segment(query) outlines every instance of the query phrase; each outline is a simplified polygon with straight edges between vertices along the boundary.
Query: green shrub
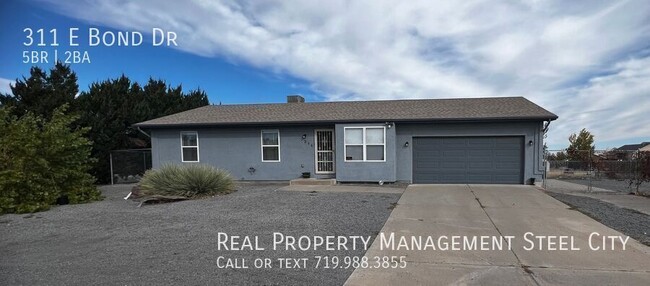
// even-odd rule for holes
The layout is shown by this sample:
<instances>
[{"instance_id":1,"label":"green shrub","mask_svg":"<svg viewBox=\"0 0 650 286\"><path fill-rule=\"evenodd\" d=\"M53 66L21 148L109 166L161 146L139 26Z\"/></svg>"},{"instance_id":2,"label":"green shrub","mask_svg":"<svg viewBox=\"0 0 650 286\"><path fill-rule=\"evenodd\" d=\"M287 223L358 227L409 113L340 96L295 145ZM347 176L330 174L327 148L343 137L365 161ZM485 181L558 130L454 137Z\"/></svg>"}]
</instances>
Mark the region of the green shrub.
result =
<instances>
[{"instance_id":1,"label":"green shrub","mask_svg":"<svg viewBox=\"0 0 650 286\"><path fill-rule=\"evenodd\" d=\"M170 165L163 165L159 170L150 170L146 172L140 182L140 196L158 195L165 196L181 196L190 198L195 197L207 196L222 193L226 193L233 190L234 185L233 180L228 172L211 166L198 164L182 165Z\"/></svg>"},{"instance_id":2,"label":"green shrub","mask_svg":"<svg viewBox=\"0 0 650 286\"><path fill-rule=\"evenodd\" d=\"M88 172L93 161L90 157L91 142L82 136L86 129L74 129L69 128L77 117L64 114L66 106L53 110L52 118L48 120L30 113L19 118L11 114L10 109L4 107L0 108L0 213L23 213L47 210L59 197L66 196L70 203L81 203L101 199L101 195L94 185L94 179Z\"/></svg>"}]
</instances>

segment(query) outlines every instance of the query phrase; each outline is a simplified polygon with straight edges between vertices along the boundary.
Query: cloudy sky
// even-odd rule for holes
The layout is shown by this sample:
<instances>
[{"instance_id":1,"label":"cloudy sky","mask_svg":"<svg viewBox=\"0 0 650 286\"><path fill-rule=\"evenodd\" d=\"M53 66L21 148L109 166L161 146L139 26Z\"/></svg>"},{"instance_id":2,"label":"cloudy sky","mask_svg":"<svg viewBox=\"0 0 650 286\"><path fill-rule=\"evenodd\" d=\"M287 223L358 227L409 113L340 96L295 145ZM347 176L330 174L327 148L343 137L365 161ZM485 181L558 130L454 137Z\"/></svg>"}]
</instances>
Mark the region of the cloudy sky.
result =
<instances>
[{"instance_id":1,"label":"cloudy sky","mask_svg":"<svg viewBox=\"0 0 650 286\"><path fill-rule=\"evenodd\" d=\"M597 149L650 140L650 8L648 1L549 1L539 0L517 1L478 0L460 1L224 1L52 1L35 1L28 7L36 22L47 24L50 18L62 27L67 23L104 27L117 30L151 32L152 26L174 31L179 35L178 48L152 55L146 50L135 51L146 62L178 58L187 59L169 66L136 67L120 71L127 73L158 77L157 70L174 69L182 71L174 74L161 73L172 82L200 86L210 94L211 102L279 102L290 92L305 93L310 101L505 96L523 96L559 115L560 119L552 123L547 140L552 149L566 147L568 135L585 127L596 135ZM221 73L219 87L212 87L212 82L197 83L188 78L197 68L206 73ZM0 86L6 86L7 78L12 80L28 71L28 65L0 70ZM87 65L75 68L82 78L82 72L101 74ZM98 75L85 80L104 79Z\"/></svg>"}]
</instances>

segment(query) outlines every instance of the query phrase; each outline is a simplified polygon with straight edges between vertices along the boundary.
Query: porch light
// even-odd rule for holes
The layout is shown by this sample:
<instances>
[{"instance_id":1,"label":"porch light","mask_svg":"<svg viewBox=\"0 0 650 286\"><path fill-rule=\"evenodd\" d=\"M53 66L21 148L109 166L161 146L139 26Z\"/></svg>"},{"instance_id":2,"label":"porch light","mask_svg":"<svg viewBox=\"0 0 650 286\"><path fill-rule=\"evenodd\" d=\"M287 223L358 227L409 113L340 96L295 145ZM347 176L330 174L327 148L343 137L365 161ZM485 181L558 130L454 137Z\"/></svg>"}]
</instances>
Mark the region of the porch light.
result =
<instances>
[{"instance_id":1,"label":"porch light","mask_svg":"<svg viewBox=\"0 0 650 286\"><path fill-rule=\"evenodd\" d=\"M404 144L404 147L409 147L409 143L407 140Z\"/></svg>"},{"instance_id":2,"label":"porch light","mask_svg":"<svg viewBox=\"0 0 650 286\"><path fill-rule=\"evenodd\" d=\"M528 143L528 145L532 146L534 144L533 140L530 140Z\"/></svg>"}]
</instances>

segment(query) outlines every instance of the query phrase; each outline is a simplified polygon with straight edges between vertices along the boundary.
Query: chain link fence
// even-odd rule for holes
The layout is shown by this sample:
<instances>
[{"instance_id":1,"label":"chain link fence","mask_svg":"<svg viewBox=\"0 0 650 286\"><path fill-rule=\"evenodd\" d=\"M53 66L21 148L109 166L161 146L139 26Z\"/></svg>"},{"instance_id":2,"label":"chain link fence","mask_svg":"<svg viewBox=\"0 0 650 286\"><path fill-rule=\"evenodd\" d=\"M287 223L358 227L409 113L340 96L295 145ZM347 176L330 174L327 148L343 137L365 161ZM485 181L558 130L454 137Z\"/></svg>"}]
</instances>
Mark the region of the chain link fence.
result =
<instances>
[{"instance_id":1,"label":"chain link fence","mask_svg":"<svg viewBox=\"0 0 650 286\"><path fill-rule=\"evenodd\" d=\"M643 169L643 164L647 163L647 152L614 150L547 150L544 155L545 167L543 186L547 190L564 193L571 192L617 192L632 193L637 191L637 184L641 178L642 173L648 171ZM650 195L650 182L642 182L638 187L639 194Z\"/></svg>"},{"instance_id":2,"label":"chain link fence","mask_svg":"<svg viewBox=\"0 0 650 286\"><path fill-rule=\"evenodd\" d=\"M111 184L121 184L136 183L141 179L147 169L148 170L152 168L151 149L127 149L125 150L115 150L110 152L110 158Z\"/></svg>"}]
</instances>

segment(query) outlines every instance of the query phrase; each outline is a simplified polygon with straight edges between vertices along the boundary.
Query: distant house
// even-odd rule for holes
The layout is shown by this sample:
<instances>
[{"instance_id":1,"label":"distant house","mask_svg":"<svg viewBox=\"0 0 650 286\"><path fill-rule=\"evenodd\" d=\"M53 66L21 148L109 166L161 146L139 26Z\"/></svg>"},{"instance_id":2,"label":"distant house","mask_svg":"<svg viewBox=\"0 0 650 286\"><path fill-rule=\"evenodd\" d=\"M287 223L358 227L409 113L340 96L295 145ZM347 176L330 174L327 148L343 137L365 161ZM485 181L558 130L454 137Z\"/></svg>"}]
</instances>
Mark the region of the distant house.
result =
<instances>
[{"instance_id":1,"label":"distant house","mask_svg":"<svg viewBox=\"0 0 650 286\"><path fill-rule=\"evenodd\" d=\"M650 151L650 142L641 142L643 143L635 144L630 144L624 145L615 149L614 151L618 160L629 160L633 158L636 152L641 151Z\"/></svg>"},{"instance_id":2,"label":"distant house","mask_svg":"<svg viewBox=\"0 0 650 286\"><path fill-rule=\"evenodd\" d=\"M490 183L523 184L536 179L540 182L543 172L543 135L546 124L558 117L523 97L332 102L305 103L301 96L289 96L287 103L271 104L211 105L135 124L151 134L153 169L168 163L202 163L229 170L235 178L242 180L288 180L297 178L308 171L315 178L333 178L341 182L390 182L401 181L411 183Z\"/></svg>"},{"instance_id":3,"label":"distant house","mask_svg":"<svg viewBox=\"0 0 650 286\"><path fill-rule=\"evenodd\" d=\"M641 142L643 143L635 144L630 144L624 145L620 147L616 148L616 150L623 151L639 151L640 149L648 147L649 144L650 146L650 142Z\"/></svg>"}]
</instances>

